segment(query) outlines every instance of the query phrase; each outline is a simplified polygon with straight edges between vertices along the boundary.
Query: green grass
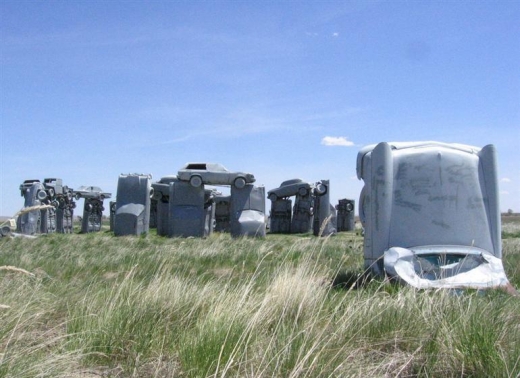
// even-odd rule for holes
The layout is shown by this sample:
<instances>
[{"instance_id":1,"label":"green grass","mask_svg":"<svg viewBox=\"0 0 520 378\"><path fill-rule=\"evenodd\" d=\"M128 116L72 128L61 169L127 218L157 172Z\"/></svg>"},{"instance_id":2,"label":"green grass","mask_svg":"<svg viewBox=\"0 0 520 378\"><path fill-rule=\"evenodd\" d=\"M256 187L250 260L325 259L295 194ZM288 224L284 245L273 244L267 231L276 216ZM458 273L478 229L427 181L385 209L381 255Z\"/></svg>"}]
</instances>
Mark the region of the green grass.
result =
<instances>
[{"instance_id":1,"label":"green grass","mask_svg":"<svg viewBox=\"0 0 520 378\"><path fill-rule=\"evenodd\" d=\"M280 377L361 377L406 376L443 377L517 377L520 373L520 299L498 291L483 293L471 291L456 295L447 291L418 291L379 280L363 281L362 238L350 232L327 238L318 238L308 235L269 235L264 239L231 239L229 235L216 234L207 239L169 239L156 236L115 238L108 231L95 234L49 235L34 239L0 239L0 266L12 266L26 270L0 270L0 358L0 377ZM520 238L504 238L504 266L511 283L520 288Z\"/></svg>"}]
</instances>

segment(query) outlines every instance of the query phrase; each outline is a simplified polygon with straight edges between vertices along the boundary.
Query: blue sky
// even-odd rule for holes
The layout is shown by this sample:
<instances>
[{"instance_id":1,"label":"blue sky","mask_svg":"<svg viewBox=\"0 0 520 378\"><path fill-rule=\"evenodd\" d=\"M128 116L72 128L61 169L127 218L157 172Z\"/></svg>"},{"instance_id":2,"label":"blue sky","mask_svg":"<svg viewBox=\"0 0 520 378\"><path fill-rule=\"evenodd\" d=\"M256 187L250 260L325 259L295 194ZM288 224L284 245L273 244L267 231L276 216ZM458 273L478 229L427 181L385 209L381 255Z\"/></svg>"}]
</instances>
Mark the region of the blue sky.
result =
<instances>
[{"instance_id":1,"label":"blue sky","mask_svg":"<svg viewBox=\"0 0 520 378\"><path fill-rule=\"evenodd\" d=\"M502 210L520 210L520 1L203 1L0 1L0 118L1 158L0 215L12 215L24 205L18 189L24 179L62 178L71 188L92 184L115 194L120 173L152 173L154 181L174 173L188 161L220 162L229 169L251 172L267 190L277 187L282 181L297 177L312 182L330 178L332 203L341 198L358 199L362 184L355 176L356 154L362 146L383 141L410 141L431 140L483 146L492 143L497 147Z\"/></svg>"}]
</instances>

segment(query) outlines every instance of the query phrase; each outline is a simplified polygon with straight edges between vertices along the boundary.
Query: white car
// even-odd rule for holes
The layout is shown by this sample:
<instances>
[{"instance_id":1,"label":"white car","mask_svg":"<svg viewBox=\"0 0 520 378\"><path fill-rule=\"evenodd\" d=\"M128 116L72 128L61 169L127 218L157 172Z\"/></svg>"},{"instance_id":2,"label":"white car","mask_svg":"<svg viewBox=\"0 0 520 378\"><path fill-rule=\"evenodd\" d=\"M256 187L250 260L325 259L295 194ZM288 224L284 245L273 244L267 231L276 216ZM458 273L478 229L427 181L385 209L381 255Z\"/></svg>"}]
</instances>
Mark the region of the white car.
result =
<instances>
[{"instance_id":1,"label":"white car","mask_svg":"<svg viewBox=\"0 0 520 378\"><path fill-rule=\"evenodd\" d=\"M198 187L203 184L214 185L233 185L239 189L244 188L246 184L253 183L255 182L255 178L253 174L240 172L229 172L223 165L216 163L188 163L179 170L177 175L179 180L188 181L194 187Z\"/></svg>"}]
</instances>

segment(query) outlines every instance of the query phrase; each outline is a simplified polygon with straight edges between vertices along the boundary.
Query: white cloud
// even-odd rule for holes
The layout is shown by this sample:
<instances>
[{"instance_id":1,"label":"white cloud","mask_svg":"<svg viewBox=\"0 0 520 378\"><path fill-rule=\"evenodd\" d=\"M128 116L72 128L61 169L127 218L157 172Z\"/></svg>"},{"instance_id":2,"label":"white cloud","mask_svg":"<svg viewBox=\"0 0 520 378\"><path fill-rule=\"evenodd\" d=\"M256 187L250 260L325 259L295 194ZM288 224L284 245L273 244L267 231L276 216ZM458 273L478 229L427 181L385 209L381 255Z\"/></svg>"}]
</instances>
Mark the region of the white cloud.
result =
<instances>
[{"instance_id":1,"label":"white cloud","mask_svg":"<svg viewBox=\"0 0 520 378\"><path fill-rule=\"evenodd\" d=\"M339 33L337 32L335 32L333 33L332 34L333 37L338 37L339 35Z\"/></svg>"},{"instance_id":2,"label":"white cloud","mask_svg":"<svg viewBox=\"0 0 520 378\"><path fill-rule=\"evenodd\" d=\"M508 195L511 194L507 191L500 191L500 194L503 195Z\"/></svg>"},{"instance_id":3,"label":"white cloud","mask_svg":"<svg viewBox=\"0 0 520 378\"><path fill-rule=\"evenodd\" d=\"M350 141L345 137L338 137L326 136L322 139L321 144L327 146L348 146L346 147L354 146L354 142Z\"/></svg>"},{"instance_id":4,"label":"white cloud","mask_svg":"<svg viewBox=\"0 0 520 378\"><path fill-rule=\"evenodd\" d=\"M504 178L503 178L499 181L505 183L510 183L511 181L511 179L506 177Z\"/></svg>"}]
</instances>

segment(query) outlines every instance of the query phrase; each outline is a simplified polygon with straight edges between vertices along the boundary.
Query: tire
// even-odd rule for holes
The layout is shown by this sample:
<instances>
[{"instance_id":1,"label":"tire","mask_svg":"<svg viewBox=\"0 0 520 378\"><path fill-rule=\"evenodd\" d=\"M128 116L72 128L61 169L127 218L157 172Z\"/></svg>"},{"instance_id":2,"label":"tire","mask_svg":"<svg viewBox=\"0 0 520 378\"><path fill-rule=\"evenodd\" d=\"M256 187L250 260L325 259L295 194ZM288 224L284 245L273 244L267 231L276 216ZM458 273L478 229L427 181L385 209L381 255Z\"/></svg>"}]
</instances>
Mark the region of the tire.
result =
<instances>
[{"instance_id":1,"label":"tire","mask_svg":"<svg viewBox=\"0 0 520 378\"><path fill-rule=\"evenodd\" d=\"M271 193L268 198L273 202L277 200L278 198L276 194L275 193Z\"/></svg>"},{"instance_id":2,"label":"tire","mask_svg":"<svg viewBox=\"0 0 520 378\"><path fill-rule=\"evenodd\" d=\"M346 208L346 209L348 212L352 212L354 209L354 207L352 203L351 202L347 203Z\"/></svg>"},{"instance_id":3,"label":"tire","mask_svg":"<svg viewBox=\"0 0 520 378\"><path fill-rule=\"evenodd\" d=\"M302 187L298 189L298 192L300 196L305 196L309 193L308 192L307 188Z\"/></svg>"},{"instance_id":4,"label":"tire","mask_svg":"<svg viewBox=\"0 0 520 378\"><path fill-rule=\"evenodd\" d=\"M246 180L243 177L239 177L234 180L234 186L239 189L240 189L244 188L246 184Z\"/></svg>"},{"instance_id":5,"label":"tire","mask_svg":"<svg viewBox=\"0 0 520 378\"><path fill-rule=\"evenodd\" d=\"M317 195L321 196L327 193L327 187L321 183L320 183L316 186L315 190L317 194Z\"/></svg>"},{"instance_id":6,"label":"tire","mask_svg":"<svg viewBox=\"0 0 520 378\"><path fill-rule=\"evenodd\" d=\"M37 198L41 201L45 200L47 197L47 193L43 190L39 190L37 194Z\"/></svg>"},{"instance_id":7,"label":"tire","mask_svg":"<svg viewBox=\"0 0 520 378\"><path fill-rule=\"evenodd\" d=\"M202 179L200 176L196 175L190 177L190 181L189 181L191 186L196 187L196 188L201 186L203 184Z\"/></svg>"},{"instance_id":8,"label":"tire","mask_svg":"<svg viewBox=\"0 0 520 378\"><path fill-rule=\"evenodd\" d=\"M81 194L80 193L76 193L74 197L75 197L76 200L80 200L81 198Z\"/></svg>"}]
</instances>

